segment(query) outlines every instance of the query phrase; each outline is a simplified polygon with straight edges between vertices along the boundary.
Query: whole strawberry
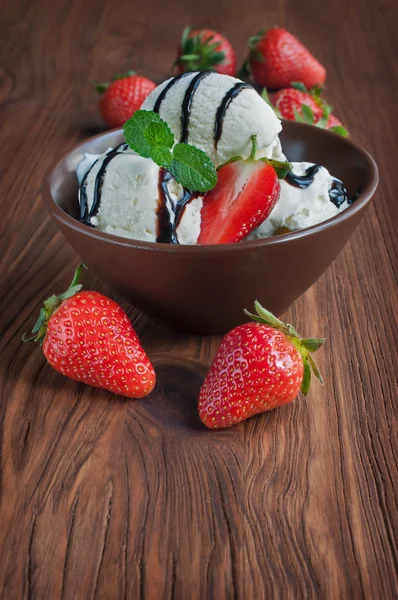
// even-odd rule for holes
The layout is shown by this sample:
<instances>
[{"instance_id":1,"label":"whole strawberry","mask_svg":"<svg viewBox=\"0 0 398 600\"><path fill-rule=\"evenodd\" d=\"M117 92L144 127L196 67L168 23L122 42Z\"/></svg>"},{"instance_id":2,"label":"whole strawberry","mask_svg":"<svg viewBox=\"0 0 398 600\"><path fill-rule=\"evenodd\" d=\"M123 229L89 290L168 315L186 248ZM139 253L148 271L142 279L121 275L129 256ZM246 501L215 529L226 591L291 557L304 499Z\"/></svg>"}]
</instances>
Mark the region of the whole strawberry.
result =
<instances>
[{"instance_id":1,"label":"whole strawberry","mask_svg":"<svg viewBox=\"0 0 398 600\"><path fill-rule=\"evenodd\" d=\"M212 70L221 74L235 76L237 64L235 52L229 41L221 34L216 31L210 29L206 29L191 31L191 27L186 27L183 32L179 48L178 57L176 63L178 72Z\"/></svg>"},{"instance_id":2,"label":"whole strawberry","mask_svg":"<svg viewBox=\"0 0 398 600\"><path fill-rule=\"evenodd\" d=\"M125 312L116 302L95 291L80 291L82 286L78 284L80 265L68 290L59 296L53 295L45 301L38 320L32 331L34 335L30 340L39 341L43 346L43 352L48 362L55 370L72 379L131 398L140 398L150 394L155 384L155 375L153 367L141 346L138 338Z\"/></svg>"},{"instance_id":3,"label":"whole strawberry","mask_svg":"<svg viewBox=\"0 0 398 600\"><path fill-rule=\"evenodd\" d=\"M208 428L224 428L238 423L256 414L267 411L293 401L301 390L305 396L309 389L312 370L318 379L323 383L321 376L310 354L315 351L324 343L325 339L301 339L292 325L286 325L256 302L256 315L246 312L254 321L237 327L225 336L200 391L199 400L199 414L202 421Z\"/></svg>"},{"instance_id":4,"label":"whole strawberry","mask_svg":"<svg viewBox=\"0 0 398 600\"><path fill-rule=\"evenodd\" d=\"M263 90L262 95L265 101L269 103L274 109L276 114L280 118L302 122L329 130L344 137L349 135L347 130L337 118L331 114L332 108L321 95L323 90L322 86L315 86L309 90L300 82L292 82L291 87L285 88L273 93L268 96L266 89Z\"/></svg>"},{"instance_id":5,"label":"whole strawberry","mask_svg":"<svg viewBox=\"0 0 398 600\"><path fill-rule=\"evenodd\" d=\"M307 91L305 92L290 86L269 95L273 105L279 112L281 117L288 120L296 120L296 115L297 113L302 116L302 106L305 105L311 109L315 122L321 118L323 114L323 108L320 101Z\"/></svg>"},{"instance_id":6,"label":"whole strawberry","mask_svg":"<svg viewBox=\"0 0 398 600\"><path fill-rule=\"evenodd\" d=\"M308 89L324 82L326 77L325 69L298 39L283 28L276 27L266 31L261 31L249 39L250 53L248 59L248 68L257 84L270 88L277 89L287 87L294 81L301 81Z\"/></svg>"},{"instance_id":7,"label":"whole strawberry","mask_svg":"<svg viewBox=\"0 0 398 600\"><path fill-rule=\"evenodd\" d=\"M111 128L121 127L141 106L146 97L155 89L156 85L154 82L142 76L135 75L132 71L115 77L111 83L104 83L95 85L97 90L102 95L99 102L99 109L102 117L107 125Z\"/></svg>"}]
</instances>

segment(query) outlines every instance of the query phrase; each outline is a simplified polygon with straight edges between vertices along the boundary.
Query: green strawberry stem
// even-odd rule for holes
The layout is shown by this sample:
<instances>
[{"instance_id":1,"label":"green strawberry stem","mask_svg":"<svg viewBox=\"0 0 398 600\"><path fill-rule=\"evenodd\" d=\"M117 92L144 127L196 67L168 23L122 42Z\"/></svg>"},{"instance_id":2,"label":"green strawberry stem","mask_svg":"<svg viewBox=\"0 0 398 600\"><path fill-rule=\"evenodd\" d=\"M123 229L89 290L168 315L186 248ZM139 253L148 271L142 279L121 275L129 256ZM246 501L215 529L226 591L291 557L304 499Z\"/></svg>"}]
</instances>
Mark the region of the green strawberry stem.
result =
<instances>
[{"instance_id":1,"label":"green strawberry stem","mask_svg":"<svg viewBox=\"0 0 398 600\"><path fill-rule=\"evenodd\" d=\"M282 322L270 312L263 308L259 302L254 302L256 314L251 313L245 309L245 314L255 321L262 324L272 327L287 336L298 350L302 357L304 369L303 379L301 387L301 391L305 397L309 391L311 380L311 374L312 372L323 385L323 379L311 355L323 345L325 338L301 338L293 326Z\"/></svg>"},{"instance_id":2,"label":"green strawberry stem","mask_svg":"<svg viewBox=\"0 0 398 600\"><path fill-rule=\"evenodd\" d=\"M82 285L78 283L80 278L81 272L84 265L80 264L75 271L73 279L67 290L63 293L59 295L53 295L44 301L44 306L41 310L37 321L32 330L33 336L29 337L28 338L25 333L22 337L23 342L28 342L32 341L39 342L41 346L43 344L47 329L48 321L57 308L60 306L63 301L77 293L82 287Z\"/></svg>"},{"instance_id":3,"label":"green strawberry stem","mask_svg":"<svg viewBox=\"0 0 398 600\"><path fill-rule=\"evenodd\" d=\"M180 64L185 71L192 71L212 69L217 65L225 62L225 53L218 50L221 42L213 42L214 36L202 37L202 30L195 35L191 35L192 28L188 26L184 28L180 43L181 54L177 59L173 66Z\"/></svg>"},{"instance_id":4,"label":"green strawberry stem","mask_svg":"<svg viewBox=\"0 0 398 600\"><path fill-rule=\"evenodd\" d=\"M110 84L112 82L129 77L135 74L135 71L131 70L124 73L119 74L117 75L112 78L111 82L107 82L99 83L94 83L96 90L99 94L103 94L109 86Z\"/></svg>"}]
</instances>

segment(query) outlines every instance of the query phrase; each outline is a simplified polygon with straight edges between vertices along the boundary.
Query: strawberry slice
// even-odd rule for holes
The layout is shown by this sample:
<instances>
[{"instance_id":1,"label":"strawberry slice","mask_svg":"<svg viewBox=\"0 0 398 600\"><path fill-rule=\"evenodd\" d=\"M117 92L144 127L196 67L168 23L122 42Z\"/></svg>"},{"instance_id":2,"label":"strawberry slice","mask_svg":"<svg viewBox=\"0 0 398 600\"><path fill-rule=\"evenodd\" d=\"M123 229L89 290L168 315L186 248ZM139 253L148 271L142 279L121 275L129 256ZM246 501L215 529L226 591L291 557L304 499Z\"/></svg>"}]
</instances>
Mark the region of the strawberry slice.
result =
<instances>
[{"instance_id":1,"label":"strawberry slice","mask_svg":"<svg viewBox=\"0 0 398 600\"><path fill-rule=\"evenodd\" d=\"M226 164L218 172L218 181L216 186L203 197L203 204L201 212L201 230L198 240L198 244L222 244L238 242L244 238L267 218L279 198L280 186L276 172L271 165L260 160L256 161L250 159L246 161L240 160Z\"/></svg>"}]
</instances>

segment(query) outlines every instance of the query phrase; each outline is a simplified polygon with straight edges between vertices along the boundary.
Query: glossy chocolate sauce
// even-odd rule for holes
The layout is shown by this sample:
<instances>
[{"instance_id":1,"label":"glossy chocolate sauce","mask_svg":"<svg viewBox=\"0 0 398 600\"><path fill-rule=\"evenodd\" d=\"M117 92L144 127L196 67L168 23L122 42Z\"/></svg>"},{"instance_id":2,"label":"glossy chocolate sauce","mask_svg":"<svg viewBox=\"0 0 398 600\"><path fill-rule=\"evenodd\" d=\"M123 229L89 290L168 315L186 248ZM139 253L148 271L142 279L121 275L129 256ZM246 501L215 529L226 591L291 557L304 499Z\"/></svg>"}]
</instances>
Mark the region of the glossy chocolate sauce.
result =
<instances>
[{"instance_id":1,"label":"glossy chocolate sauce","mask_svg":"<svg viewBox=\"0 0 398 600\"><path fill-rule=\"evenodd\" d=\"M232 101L236 98L243 89L253 88L250 84L243 82L238 82L226 93L222 101L217 110L215 119L214 130L214 146L217 150L217 146L222 134L223 121L227 110Z\"/></svg>"},{"instance_id":2,"label":"glossy chocolate sauce","mask_svg":"<svg viewBox=\"0 0 398 600\"><path fill-rule=\"evenodd\" d=\"M104 159L101 166L97 173L94 185L93 200L90 211L88 207L87 190L87 179L89 174L94 166L98 162L98 158L85 175L80 186L80 222L90 225L90 219L98 213L101 197L103 184L108 164L110 163L113 158L129 147L126 143L121 143L107 154Z\"/></svg>"},{"instance_id":3,"label":"glossy chocolate sauce","mask_svg":"<svg viewBox=\"0 0 398 600\"><path fill-rule=\"evenodd\" d=\"M312 165L305 171L304 175L300 176L291 171L286 175L285 181L290 184L301 189L306 189L313 183L315 175L320 169L320 165ZM348 199L347 192L345 187L342 181L334 177L328 193L330 201L338 208L346 201L350 204L355 200L357 196L352 199Z\"/></svg>"},{"instance_id":4,"label":"glossy chocolate sauce","mask_svg":"<svg viewBox=\"0 0 398 600\"><path fill-rule=\"evenodd\" d=\"M180 143L187 143L189 135L189 120L191 112L193 98L196 91L202 80L212 73L212 71L204 71L198 73L190 82L186 91L182 102L181 113L181 130Z\"/></svg>"},{"instance_id":5,"label":"glossy chocolate sauce","mask_svg":"<svg viewBox=\"0 0 398 600\"><path fill-rule=\"evenodd\" d=\"M191 74L190 72L186 72L179 75L170 80L168 84L165 87L160 93L155 103L153 108L153 112L158 113L159 113L161 105L165 98L168 92L178 81L187 76Z\"/></svg>"},{"instance_id":6,"label":"glossy chocolate sauce","mask_svg":"<svg viewBox=\"0 0 398 600\"><path fill-rule=\"evenodd\" d=\"M165 243L179 244L177 233L177 229L185 210L186 205L193 199L200 195L196 192L191 192L188 188L183 188L183 195L181 199L176 202L173 201L168 189L168 182L172 179L172 175L165 169L161 168L159 172L159 197L157 211L157 235L156 242Z\"/></svg>"},{"instance_id":7,"label":"glossy chocolate sauce","mask_svg":"<svg viewBox=\"0 0 398 600\"><path fill-rule=\"evenodd\" d=\"M348 202L347 192L345 187L342 181L336 178L334 178L331 186L329 190L329 198L332 203L338 208L346 201L351 204L353 200Z\"/></svg>"},{"instance_id":8,"label":"glossy chocolate sauce","mask_svg":"<svg viewBox=\"0 0 398 600\"><path fill-rule=\"evenodd\" d=\"M305 189L309 187L313 183L315 175L320 169L320 165L313 165L305 171L304 175L298 175L291 171L286 175L285 181L291 185L297 187L301 189Z\"/></svg>"}]
</instances>

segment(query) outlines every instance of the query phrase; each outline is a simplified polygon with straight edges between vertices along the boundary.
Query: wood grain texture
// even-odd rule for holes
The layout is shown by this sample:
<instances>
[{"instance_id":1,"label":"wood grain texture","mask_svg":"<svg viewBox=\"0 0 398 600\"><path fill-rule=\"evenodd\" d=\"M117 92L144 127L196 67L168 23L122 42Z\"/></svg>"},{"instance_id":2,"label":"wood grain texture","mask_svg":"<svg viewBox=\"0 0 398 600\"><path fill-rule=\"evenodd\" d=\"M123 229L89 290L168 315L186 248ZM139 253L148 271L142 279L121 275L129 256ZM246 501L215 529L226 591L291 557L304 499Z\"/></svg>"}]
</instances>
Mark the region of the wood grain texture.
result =
<instances>
[{"instance_id":1,"label":"wood grain texture","mask_svg":"<svg viewBox=\"0 0 398 600\"><path fill-rule=\"evenodd\" d=\"M396 0L338 0L320 5L313 0L282 0L267 4L259 0L186 3L179 0L167 7L159 0L148 0L144 3L71 0L2 0L0 47L0 208L0 353L0 597L6 599L201 599L340 598L392 599L397 597L397 399L396 368L397 171L394 161L398 151L396 119L398 69L396 27L398 14ZM219 343L219 338L183 337L153 324L124 303L158 371L155 393L143 401L127 401L67 380L47 367L40 349L21 344L21 334L30 327L43 298L66 287L78 259L47 217L40 199L40 183L45 170L65 149L102 128L89 80L101 80L132 67L159 80L173 61L177 38L186 23L223 29L243 57L245 39L259 28L279 23L300 36L328 68L328 95L342 121L348 125L354 139L376 156L382 180L372 208L332 268L284 315L305 335L322 335L329 339L318 358L327 386L314 385L309 397L225 431L208 432L197 420L196 401L200 385ZM86 284L111 295L111 291L88 275Z\"/></svg>"}]
</instances>

